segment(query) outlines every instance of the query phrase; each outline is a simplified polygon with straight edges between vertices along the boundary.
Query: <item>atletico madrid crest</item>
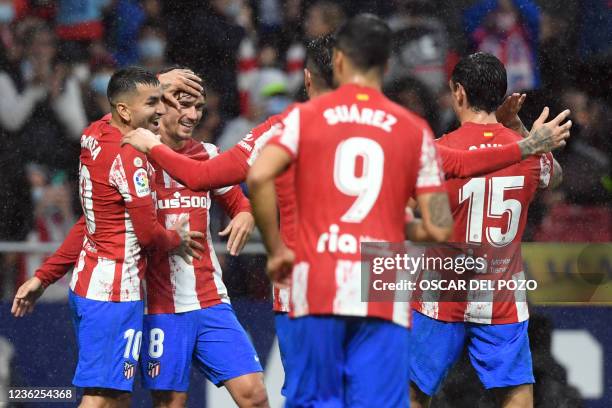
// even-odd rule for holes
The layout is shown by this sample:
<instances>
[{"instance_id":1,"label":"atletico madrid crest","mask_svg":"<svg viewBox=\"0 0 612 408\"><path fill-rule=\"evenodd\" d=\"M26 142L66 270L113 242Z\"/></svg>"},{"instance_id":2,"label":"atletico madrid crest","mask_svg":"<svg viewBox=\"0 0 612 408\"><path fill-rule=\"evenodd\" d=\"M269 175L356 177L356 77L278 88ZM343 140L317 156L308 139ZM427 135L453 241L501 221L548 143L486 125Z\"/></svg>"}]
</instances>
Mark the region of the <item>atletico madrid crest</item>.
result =
<instances>
[{"instance_id":1,"label":"atletico madrid crest","mask_svg":"<svg viewBox=\"0 0 612 408\"><path fill-rule=\"evenodd\" d=\"M149 377L153 378L157 377L160 373L160 362L158 361L150 361L152 362L148 362L147 368L147 372L149 376Z\"/></svg>"},{"instance_id":2,"label":"atletico madrid crest","mask_svg":"<svg viewBox=\"0 0 612 408\"><path fill-rule=\"evenodd\" d=\"M135 365L136 364L125 361L124 364L123 374L126 379L130 379L134 377L135 371Z\"/></svg>"}]
</instances>

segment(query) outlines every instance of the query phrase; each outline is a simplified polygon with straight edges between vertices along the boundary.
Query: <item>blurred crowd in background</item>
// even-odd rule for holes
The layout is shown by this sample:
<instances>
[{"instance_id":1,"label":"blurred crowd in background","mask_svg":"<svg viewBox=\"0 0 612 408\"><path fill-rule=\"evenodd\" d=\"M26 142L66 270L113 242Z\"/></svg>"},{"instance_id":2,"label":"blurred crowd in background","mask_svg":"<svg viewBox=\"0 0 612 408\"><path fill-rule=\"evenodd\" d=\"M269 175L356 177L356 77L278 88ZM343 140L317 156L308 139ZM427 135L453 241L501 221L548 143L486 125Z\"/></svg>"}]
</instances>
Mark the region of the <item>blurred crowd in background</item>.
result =
<instances>
[{"instance_id":1,"label":"blurred crowd in background","mask_svg":"<svg viewBox=\"0 0 612 408\"><path fill-rule=\"evenodd\" d=\"M178 0L0 0L0 241L61 241L80 211L76 198L79 142L83 127L110 110L105 93L110 76L116 68L136 63L154 71L176 64L190 67L204 78L208 95L205 115L194 136L198 139L218 144L222 150L231 147L262 120L285 109L292 101L304 99L303 68L306 41L335 31L347 16L366 11L385 16L394 32L393 53L384 91L396 101L427 119L437 136L454 129L458 124L451 107L447 81L455 62L463 55L478 50L494 53L507 65L509 91L529 94L521 115L528 126L546 104L555 113L570 107L574 124L568 147L556 154L565 171L564 183L558 191L542 194L532 207L526 240L549 241L612 241L611 197L612 123L610 113L612 98L612 2L605 0L457 0L453 1L419 0ZM1 271L19 281L29 274L40 260L3 253Z\"/></svg>"},{"instance_id":2,"label":"blurred crowd in background","mask_svg":"<svg viewBox=\"0 0 612 408\"><path fill-rule=\"evenodd\" d=\"M459 126L451 107L447 83L450 71L461 56L479 50L491 52L503 61L508 71L509 91L529 94L521 115L528 128L544 106L550 106L553 115L570 107L574 124L568 146L555 154L564 169L564 183L558 191L542 193L532 206L525 241L612 241L612 121L610 113L612 105L612 2L608 0L263 0L0 0L0 241L60 242L81 212L76 198L80 135L84 127L110 110L105 91L114 69L137 63L153 71L177 64L190 67L204 78L207 96L205 116L194 134L198 140L216 143L223 151L238 142L249 130L269 116L283 111L292 101L305 99L303 82L304 44L309 40L334 32L344 19L359 12L372 12L385 17L394 31L393 52L384 90L390 98L426 118L438 136ZM263 258L244 257L224 259L229 295L251 297L269 302L269 287L263 271ZM6 296L39 265L42 256L0 252L0 293ZM543 371L554 384L556 371L544 353ZM562 386L548 398L574 398L571 390ZM217 217L216 226L227 221Z\"/></svg>"}]
</instances>

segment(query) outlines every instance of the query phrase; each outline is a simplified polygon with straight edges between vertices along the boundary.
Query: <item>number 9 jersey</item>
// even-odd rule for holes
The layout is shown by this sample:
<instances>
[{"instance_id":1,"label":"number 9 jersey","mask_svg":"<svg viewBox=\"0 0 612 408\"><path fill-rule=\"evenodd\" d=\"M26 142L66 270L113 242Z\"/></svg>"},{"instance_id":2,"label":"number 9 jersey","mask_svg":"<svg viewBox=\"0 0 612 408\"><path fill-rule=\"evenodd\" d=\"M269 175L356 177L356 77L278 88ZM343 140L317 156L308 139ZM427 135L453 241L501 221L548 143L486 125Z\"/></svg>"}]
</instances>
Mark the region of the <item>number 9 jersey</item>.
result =
<instances>
[{"instance_id":1,"label":"number 9 jersey","mask_svg":"<svg viewBox=\"0 0 612 408\"><path fill-rule=\"evenodd\" d=\"M360 243L370 241L404 242L405 208L409 198L420 194L444 191L443 174L430 129L425 121L390 101L376 89L347 84L334 91L297 106L289 112L278 131L269 142L285 149L294 158L297 211L296 259L292 275L291 312L293 317L330 314L348 316L377 317L405 326L409 325L409 307L404 303L382 302L362 302L361 285Z\"/></svg>"}]
</instances>

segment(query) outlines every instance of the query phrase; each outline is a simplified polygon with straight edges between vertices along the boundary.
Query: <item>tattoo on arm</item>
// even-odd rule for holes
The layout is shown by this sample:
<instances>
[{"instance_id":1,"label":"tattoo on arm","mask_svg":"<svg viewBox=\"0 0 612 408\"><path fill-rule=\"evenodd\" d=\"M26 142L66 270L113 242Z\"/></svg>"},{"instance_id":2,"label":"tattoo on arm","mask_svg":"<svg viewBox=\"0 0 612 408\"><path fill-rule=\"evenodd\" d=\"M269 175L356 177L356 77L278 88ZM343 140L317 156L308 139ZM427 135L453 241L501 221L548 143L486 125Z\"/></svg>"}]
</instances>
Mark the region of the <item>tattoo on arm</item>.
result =
<instances>
[{"instance_id":1,"label":"tattoo on arm","mask_svg":"<svg viewBox=\"0 0 612 408\"><path fill-rule=\"evenodd\" d=\"M430 212L431 223L435 226L441 228L447 228L453 226L453 221L448 200L448 197L446 193L436 193L431 196L428 204L429 214Z\"/></svg>"},{"instance_id":2,"label":"tattoo on arm","mask_svg":"<svg viewBox=\"0 0 612 408\"><path fill-rule=\"evenodd\" d=\"M526 158L528 156L544 152L545 151L550 151L554 147L553 134L552 130L546 127L541 127L534 131L529 137L518 142L520 150L521 150L522 158Z\"/></svg>"}]
</instances>

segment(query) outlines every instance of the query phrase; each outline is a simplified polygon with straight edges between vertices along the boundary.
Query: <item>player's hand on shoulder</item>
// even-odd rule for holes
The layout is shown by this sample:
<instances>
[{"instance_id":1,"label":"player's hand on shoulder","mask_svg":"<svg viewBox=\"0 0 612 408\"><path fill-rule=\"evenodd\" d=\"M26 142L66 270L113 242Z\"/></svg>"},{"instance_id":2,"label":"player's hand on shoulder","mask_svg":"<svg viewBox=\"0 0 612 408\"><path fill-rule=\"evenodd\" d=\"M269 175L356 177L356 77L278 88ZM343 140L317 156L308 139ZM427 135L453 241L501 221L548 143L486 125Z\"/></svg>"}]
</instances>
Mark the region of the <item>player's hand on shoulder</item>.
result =
<instances>
[{"instance_id":1,"label":"player's hand on shoulder","mask_svg":"<svg viewBox=\"0 0 612 408\"><path fill-rule=\"evenodd\" d=\"M279 248L269 254L267 264L267 272L271 281L282 288L290 285L291 274L295 258L294 252L288 248L282 243Z\"/></svg>"},{"instance_id":2,"label":"player's hand on shoulder","mask_svg":"<svg viewBox=\"0 0 612 408\"><path fill-rule=\"evenodd\" d=\"M539 117L534 123L530 133L529 137L519 143L523 156L547 153L555 149L566 145L566 139L569 138L572 121L568 120L562 123L571 113L569 109L564 110L552 120L545 122L549 115L549 108L545 107Z\"/></svg>"},{"instance_id":3,"label":"player's hand on shoulder","mask_svg":"<svg viewBox=\"0 0 612 408\"><path fill-rule=\"evenodd\" d=\"M160 136L155 134L149 130L143 128L139 128L129 132L122 137L121 144L123 146L127 144L131 145L137 150L142 153L148 154L154 146L161 144Z\"/></svg>"},{"instance_id":4,"label":"player's hand on shoulder","mask_svg":"<svg viewBox=\"0 0 612 408\"><path fill-rule=\"evenodd\" d=\"M194 231L189 231L187 227L188 219L187 217L181 217L170 229L175 230L179 235L181 239L181 243L179 247L174 250L173 252L185 260L188 264L192 264L192 258L201 259L200 253L204 250L204 246L196 240L204 238L204 234L202 232Z\"/></svg>"},{"instance_id":5,"label":"player's hand on shoulder","mask_svg":"<svg viewBox=\"0 0 612 408\"><path fill-rule=\"evenodd\" d=\"M22 317L33 311L36 300L44 293L44 287L38 277L32 277L22 284L18 289L14 298L11 313L16 317Z\"/></svg>"},{"instance_id":6,"label":"player's hand on shoulder","mask_svg":"<svg viewBox=\"0 0 612 408\"><path fill-rule=\"evenodd\" d=\"M228 236L227 248L230 254L230 255L237 256L244 247L250 237L255 225L254 219L251 213L246 211L239 213L233 218L225 229L218 234L221 236Z\"/></svg>"},{"instance_id":7,"label":"player's hand on shoulder","mask_svg":"<svg viewBox=\"0 0 612 408\"><path fill-rule=\"evenodd\" d=\"M185 69L174 69L165 73L158 75L158 78L162 86L163 92L163 100L179 110L180 106L176 96L180 92L184 92L193 96L198 97L203 92L202 79L196 75L193 71Z\"/></svg>"}]
</instances>

